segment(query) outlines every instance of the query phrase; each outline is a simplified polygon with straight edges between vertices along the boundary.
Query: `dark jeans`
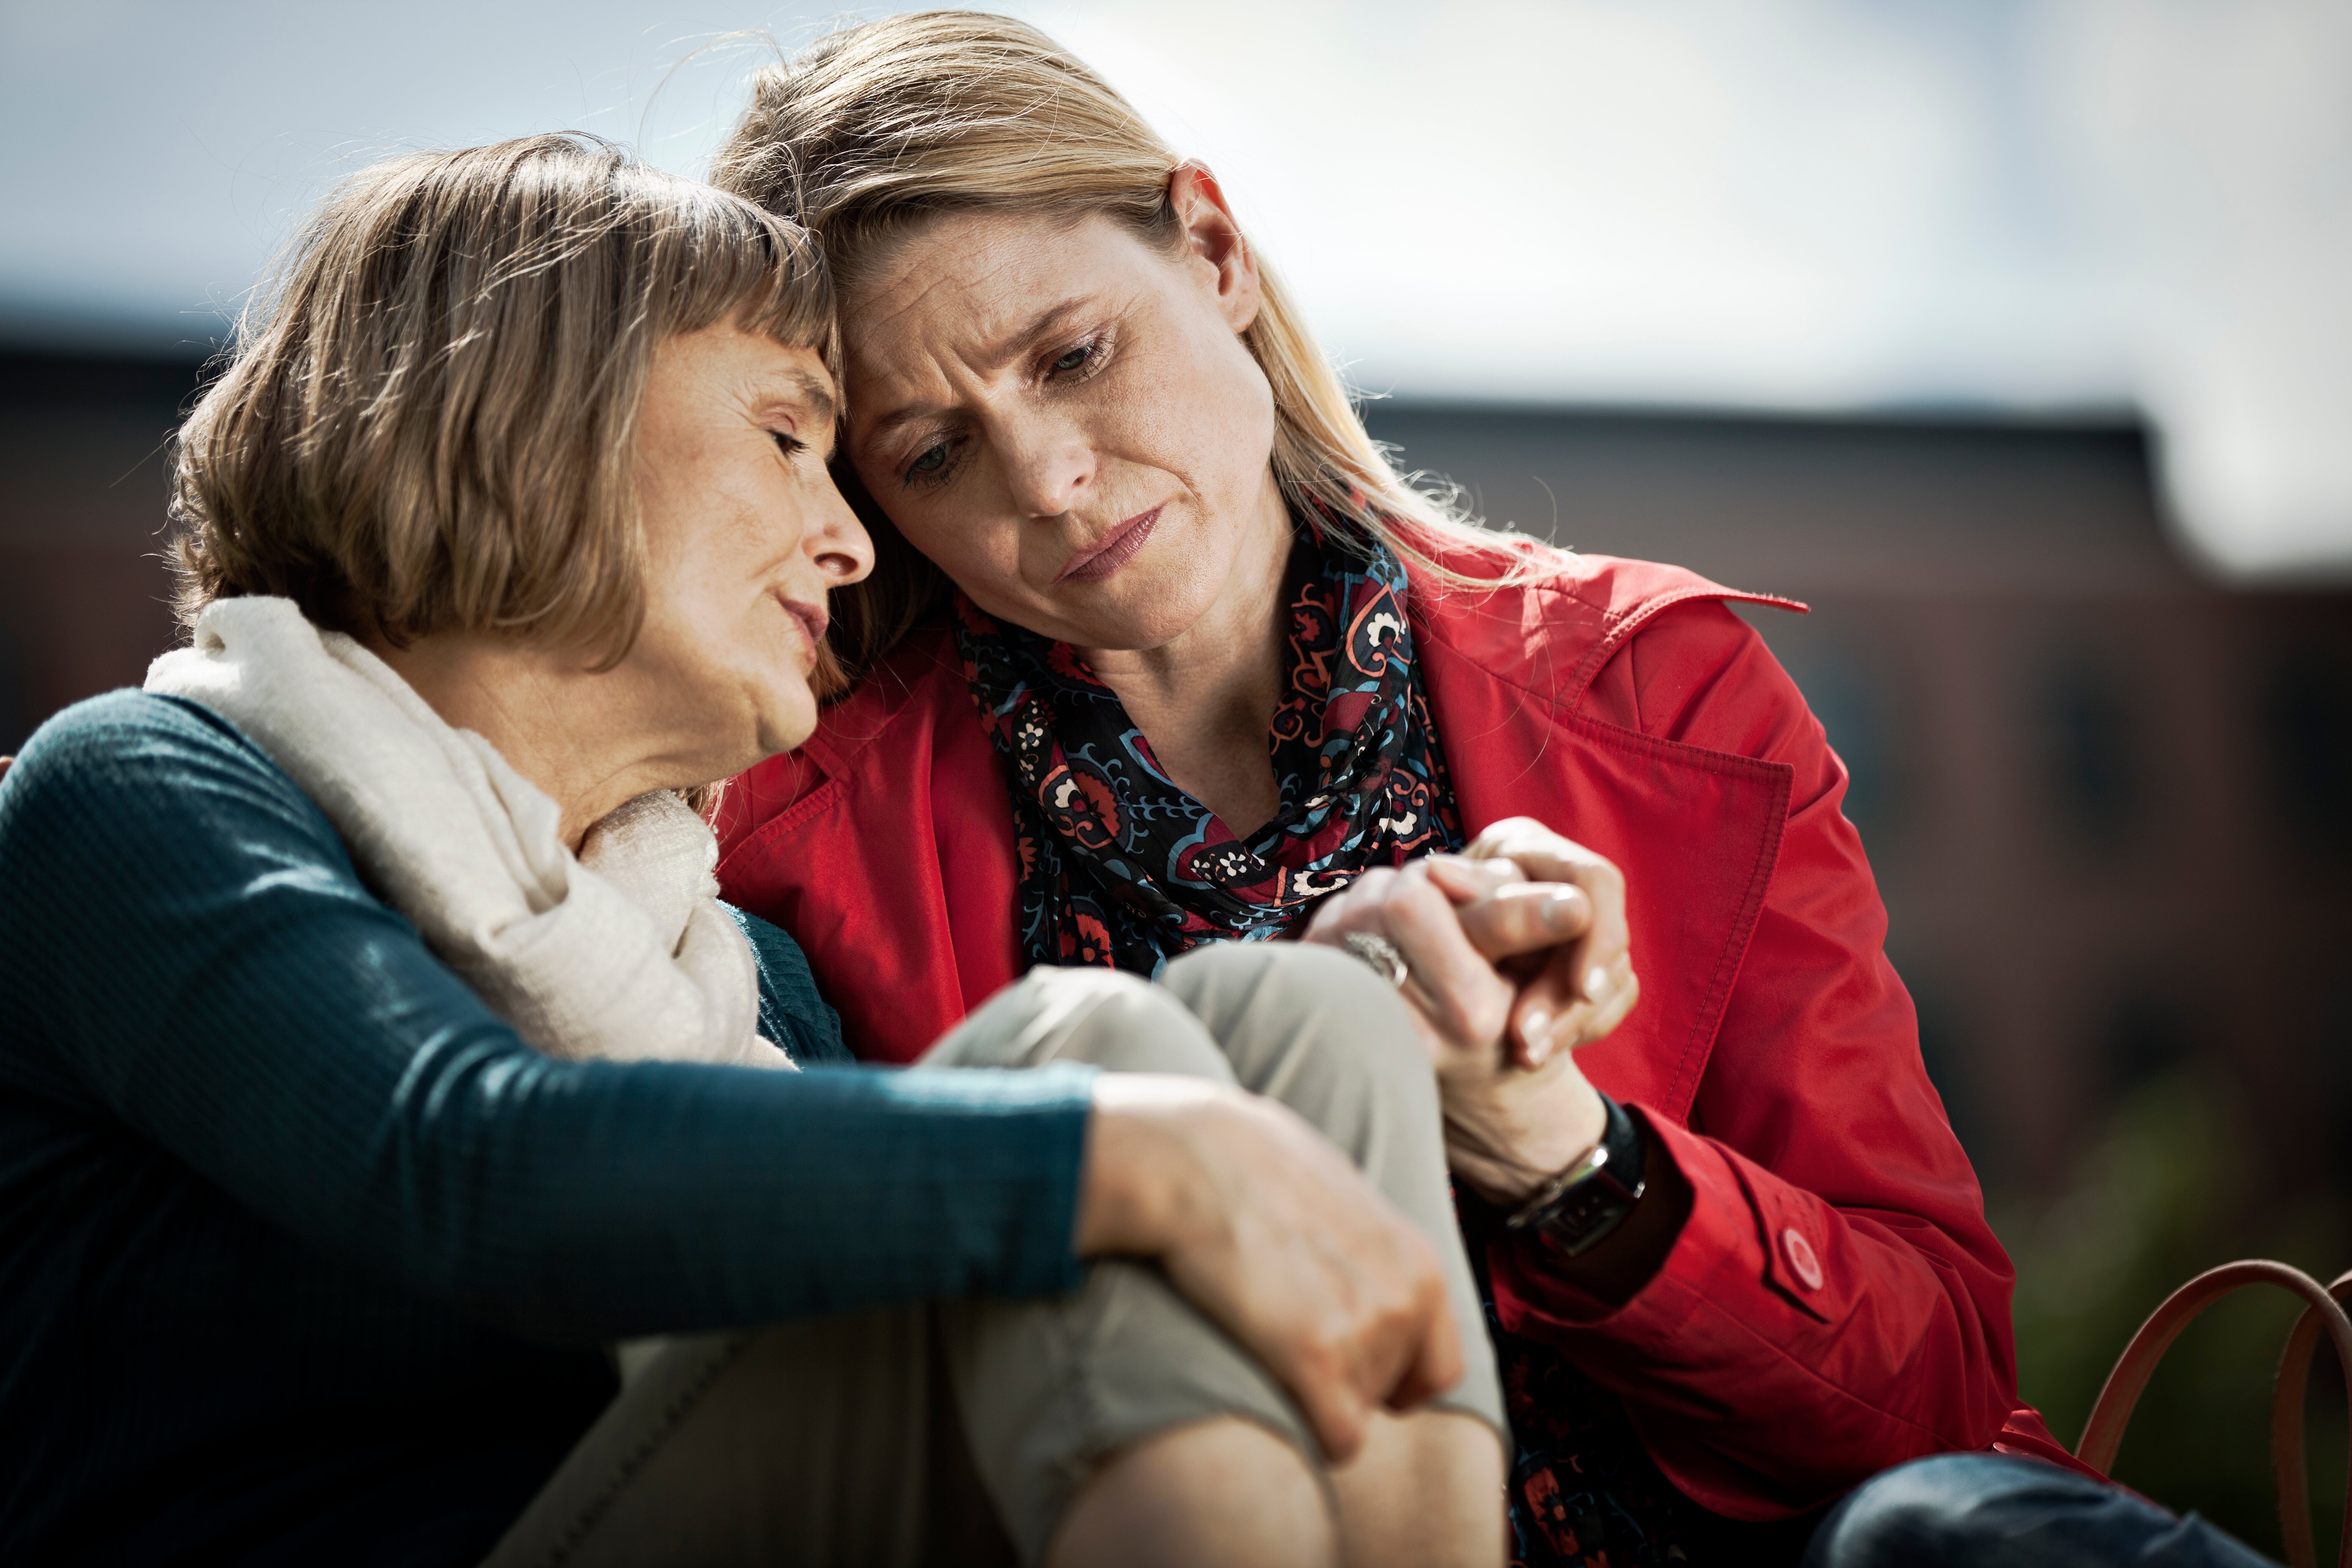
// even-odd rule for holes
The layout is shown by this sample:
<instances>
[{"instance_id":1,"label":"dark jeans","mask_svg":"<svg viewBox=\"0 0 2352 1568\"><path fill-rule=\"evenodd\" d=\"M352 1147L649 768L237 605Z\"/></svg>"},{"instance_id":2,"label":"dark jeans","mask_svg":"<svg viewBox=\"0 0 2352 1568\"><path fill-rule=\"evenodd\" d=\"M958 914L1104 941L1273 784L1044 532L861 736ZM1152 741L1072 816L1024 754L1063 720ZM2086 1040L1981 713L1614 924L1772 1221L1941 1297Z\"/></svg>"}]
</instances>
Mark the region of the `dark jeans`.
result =
<instances>
[{"instance_id":1,"label":"dark jeans","mask_svg":"<svg viewBox=\"0 0 2352 1568\"><path fill-rule=\"evenodd\" d=\"M1804 1558L1805 1568L2275 1568L2272 1563L2195 1516L2176 1517L2120 1489L2037 1461L1986 1453L1964 1453L1922 1458L1883 1473L1847 1496L1824 1520Z\"/></svg>"}]
</instances>

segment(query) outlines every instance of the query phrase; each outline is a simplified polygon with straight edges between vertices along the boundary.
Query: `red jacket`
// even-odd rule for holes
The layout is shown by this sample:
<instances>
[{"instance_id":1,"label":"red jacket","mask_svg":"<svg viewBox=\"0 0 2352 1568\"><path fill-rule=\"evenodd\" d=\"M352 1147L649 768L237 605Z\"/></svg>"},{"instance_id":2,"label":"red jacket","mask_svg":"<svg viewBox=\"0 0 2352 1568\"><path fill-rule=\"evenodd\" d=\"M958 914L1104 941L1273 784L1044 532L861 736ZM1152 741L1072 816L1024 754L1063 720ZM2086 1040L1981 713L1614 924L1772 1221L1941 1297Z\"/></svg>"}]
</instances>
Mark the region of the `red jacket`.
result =
<instances>
[{"instance_id":1,"label":"red jacket","mask_svg":"<svg viewBox=\"0 0 2352 1568\"><path fill-rule=\"evenodd\" d=\"M1696 1194L1692 1215L1657 1277L1614 1311L1549 1274L1533 1243L1496 1243L1489 1258L1497 1308L1507 1328L1556 1344L1594 1381L1621 1394L1662 1468L1690 1496L1720 1514L1759 1521L1803 1511L1906 1458L1994 1446L2072 1463L2015 1389L2009 1260L1986 1223L1978 1184L1922 1066L1912 1002L1881 951L1886 919L1857 834L1840 811L1847 776L1797 690L1756 634L1722 603L1743 597L1674 567L1594 556L1560 556L1558 579L1490 593L1444 591L1416 576L1410 603L1416 653L1467 832L1523 814L1595 848L1624 869L1641 1002L1625 1024L1579 1058L1598 1088L1643 1108ZM809 743L737 779L722 800L720 878L727 898L787 928L804 947L860 1056L904 1063L1024 969L1014 933L1016 867L1004 770L980 729L950 639L921 633L824 719Z\"/></svg>"}]
</instances>

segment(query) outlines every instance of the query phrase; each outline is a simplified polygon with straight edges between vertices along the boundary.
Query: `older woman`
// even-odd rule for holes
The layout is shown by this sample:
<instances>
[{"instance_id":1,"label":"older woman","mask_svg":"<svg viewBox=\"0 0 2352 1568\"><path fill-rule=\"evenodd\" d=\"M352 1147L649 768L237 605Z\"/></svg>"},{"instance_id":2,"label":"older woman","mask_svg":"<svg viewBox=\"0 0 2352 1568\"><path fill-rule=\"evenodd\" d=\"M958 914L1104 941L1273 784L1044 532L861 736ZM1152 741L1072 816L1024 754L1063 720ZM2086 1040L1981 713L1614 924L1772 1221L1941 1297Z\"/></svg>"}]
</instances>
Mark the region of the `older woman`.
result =
<instances>
[{"instance_id":1,"label":"older woman","mask_svg":"<svg viewBox=\"0 0 2352 1568\"><path fill-rule=\"evenodd\" d=\"M2071 1463L2014 1386L2007 1261L1919 1057L1912 1004L1880 949L1885 920L1856 833L1839 810L1847 777L1792 684L1727 601L1747 598L1670 566L1567 553L1465 526L1398 479L1204 168L1179 158L1103 80L1034 29L997 16L933 12L842 31L765 73L714 177L818 234L842 289L848 417L840 462L864 490L881 562L844 601L832 639L853 686L801 748L736 780L722 805L722 886L798 936L821 972L863 978L833 993L860 1056L902 1061L1030 963L1158 973L1207 945L1294 935L1356 946L1404 985L1439 1067L1452 1164L1502 1357L1517 1449L1509 1489L1521 1562L1768 1561L1792 1552L1830 1501L1898 1460L1997 1449ZM1515 891L1557 923L1554 953L1537 965L1488 963L1455 911ZM1368 192L1365 244L1410 223Z\"/></svg>"},{"instance_id":2,"label":"older woman","mask_svg":"<svg viewBox=\"0 0 2352 1568\"><path fill-rule=\"evenodd\" d=\"M870 546L826 473L837 405L829 289L801 231L744 203L568 139L544 138L387 164L342 189L307 229L284 285L183 433L177 500L193 647L158 660L145 690L85 702L41 728L0 789L0 1556L10 1562L470 1564L512 1564L980 1562L1004 1540L1050 1563L1327 1563L1381 1516L1327 1507L1328 1473L1363 1468L1370 1412L1438 1404L1389 1425L1500 1418L1490 1362L1454 1331L1476 1303L1447 1211L1436 1097L1407 1012L1342 954L1208 955L1154 987L1115 974L1052 973L1008 989L908 1073L796 1069L844 1053L792 941L716 901L711 832L677 795L806 739L828 593L867 571ZM1500 1457L1490 1434L1409 1495L1454 1544L1428 1559L1408 1528L1365 1561L1494 1560ZM600 1341L687 1334L635 1352L622 1393Z\"/></svg>"}]
</instances>

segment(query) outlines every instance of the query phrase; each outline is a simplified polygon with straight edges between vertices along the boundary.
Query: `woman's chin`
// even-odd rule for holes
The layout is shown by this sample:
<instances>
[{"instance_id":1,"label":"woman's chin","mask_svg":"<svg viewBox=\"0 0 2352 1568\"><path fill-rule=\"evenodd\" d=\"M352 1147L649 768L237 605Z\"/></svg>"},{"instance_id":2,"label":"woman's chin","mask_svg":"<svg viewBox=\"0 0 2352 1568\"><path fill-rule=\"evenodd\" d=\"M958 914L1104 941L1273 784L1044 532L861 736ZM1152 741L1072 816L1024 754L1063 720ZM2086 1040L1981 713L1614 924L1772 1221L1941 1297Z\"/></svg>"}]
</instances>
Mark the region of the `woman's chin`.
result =
<instances>
[{"instance_id":1,"label":"woman's chin","mask_svg":"<svg viewBox=\"0 0 2352 1568\"><path fill-rule=\"evenodd\" d=\"M788 690L778 692L763 712L756 742L751 748L756 753L732 771L736 772L772 756L795 749L808 740L817 726L819 706L805 681L798 681Z\"/></svg>"},{"instance_id":2,"label":"woman's chin","mask_svg":"<svg viewBox=\"0 0 2352 1568\"><path fill-rule=\"evenodd\" d=\"M1080 647L1148 651L1177 640L1206 614L1210 605L1195 602L1197 585L1173 574L1167 581L1156 581L1139 572L1132 580L1124 573L1100 583L1057 584L1054 592L1053 625L1027 628Z\"/></svg>"}]
</instances>

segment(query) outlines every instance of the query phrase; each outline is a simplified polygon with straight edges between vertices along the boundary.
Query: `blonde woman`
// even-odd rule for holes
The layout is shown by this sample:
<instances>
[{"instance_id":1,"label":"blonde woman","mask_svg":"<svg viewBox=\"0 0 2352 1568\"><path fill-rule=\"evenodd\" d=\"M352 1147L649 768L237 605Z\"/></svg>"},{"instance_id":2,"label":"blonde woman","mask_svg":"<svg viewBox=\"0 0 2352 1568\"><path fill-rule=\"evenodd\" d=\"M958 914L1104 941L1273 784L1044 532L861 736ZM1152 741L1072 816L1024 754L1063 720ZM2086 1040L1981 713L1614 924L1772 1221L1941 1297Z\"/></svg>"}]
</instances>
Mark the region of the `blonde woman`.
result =
<instances>
[{"instance_id":1,"label":"blonde woman","mask_svg":"<svg viewBox=\"0 0 2352 1568\"><path fill-rule=\"evenodd\" d=\"M1526 1563L1790 1558L1827 1505L1877 1471L1918 1456L2004 1451L2072 1463L2015 1388L2007 1261L1920 1059L1913 1006L1881 949L1885 916L1842 800L1847 778L1793 685L1726 601L1746 597L1668 565L1570 554L1466 525L1402 483L1377 448L1210 171L1180 156L1087 67L1027 25L973 13L927 13L842 31L763 74L714 177L817 233L841 287L848 414L839 461L877 537L877 571L844 595L831 641L845 686L806 743L735 780L722 804L722 885L807 947L861 1057L903 1061L1030 964L1160 974L1217 945L1295 936L1361 952L1412 999L1443 1089L1449 1156L1510 1394L1514 1553ZM1487 896L1520 900L1555 923L1548 959L1496 968L1457 914ZM1361 242L1409 244L1410 217L1374 201Z\"/></svg>"},{"instance_id":2,"label":"blonde woman","mask_svg":"<svg viewBox=\"0 0 2352 1568\"><path fill-rule=\"evenodd\" d=\"M803 232L739 200L560 137L389 163L341 189L306 228L285 280L183 431L176 479L191 647L159 659L145 689L85 702L42 726L0 790L0 1558L10 1563L527 1564L974 1563L1334 1563L1339 1530L1307 1451L1351 1456L1373 1411L1439 1398L1494 1410L1491 1362L1462 1353L1475 1296L1447 1214L1436 1099L1404 1009L1337 953L1207 953L1154 987L1115 974L1046 974L1007 989L907 1073L843 1067L836 1026L790 938L717 901L711 832L678 795L807 738L828 595L866 573L870 547L826 473L838 400L829 289ZM1453 1526L1445 1560L1495 1561L1501 1525L1490 1473L1419 1487L1415 1510ZM625 1389L599 1342L683 1335L635 1354Z\"/></svg>"}]
</instances>

